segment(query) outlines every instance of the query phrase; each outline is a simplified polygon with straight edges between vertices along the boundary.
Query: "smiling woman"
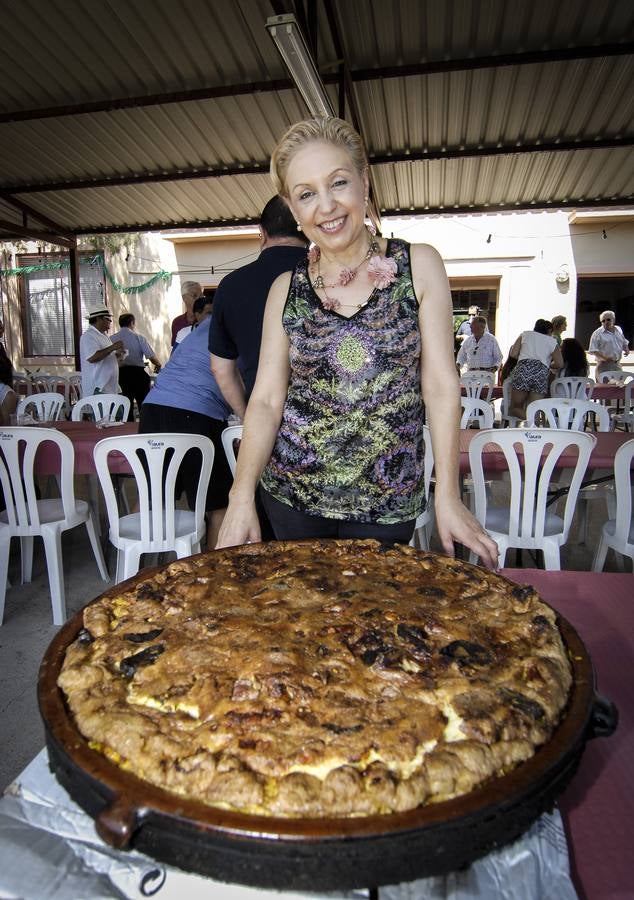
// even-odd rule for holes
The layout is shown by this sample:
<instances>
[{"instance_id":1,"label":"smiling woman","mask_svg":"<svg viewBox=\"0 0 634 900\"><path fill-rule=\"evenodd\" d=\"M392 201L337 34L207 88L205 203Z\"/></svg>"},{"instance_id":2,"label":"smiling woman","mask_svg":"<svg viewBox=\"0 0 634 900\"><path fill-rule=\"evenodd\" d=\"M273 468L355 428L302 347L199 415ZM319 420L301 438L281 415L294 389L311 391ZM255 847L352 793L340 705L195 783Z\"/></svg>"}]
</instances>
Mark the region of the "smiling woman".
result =
<instances>
[{"instance_id":1,"label":"smiling woman","mask_svg":"<svg viewBox=\"0 0 634 900\"><path fill-rule=\"evenodd\" d=\"M309 537L375 537L383 540L408 542L424 505L423 398L431 427L436 465L436 507L439 534L445 551L452 555L454 540L474 550L488 566L497 563L497 548L460 501L458 489L458 443L459 393L454 365L451 298L443 263L434 248L376 236L365 224L369 185L367 161L361 138L347 122L334 118L315 118L290 127L271 156L273 182L311 244L307 259L274 281L267 303L257 379L247 411L236 476L218 546L230 546L261 539L253 495L261 478L262 500L278 539Z\"/></svg>"}]
</instances>

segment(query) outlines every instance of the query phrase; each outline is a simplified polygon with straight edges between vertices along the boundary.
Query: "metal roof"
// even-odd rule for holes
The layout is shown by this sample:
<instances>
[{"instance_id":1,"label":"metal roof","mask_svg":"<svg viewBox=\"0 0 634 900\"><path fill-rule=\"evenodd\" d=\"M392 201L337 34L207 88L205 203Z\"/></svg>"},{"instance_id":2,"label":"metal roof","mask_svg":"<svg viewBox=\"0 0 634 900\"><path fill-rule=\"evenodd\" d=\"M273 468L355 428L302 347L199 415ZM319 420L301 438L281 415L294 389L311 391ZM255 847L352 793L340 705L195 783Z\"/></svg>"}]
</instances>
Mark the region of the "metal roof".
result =
<instances>
[{"instance_id":1,"label":"metal roof","mask_svg":"<svg viewBox=\"0 0 634 900\"><path fill-rule=\"evenodd\" d=\"M269 155L285 128L308 114L264 25L269 16L294 11L307 36L334 107L359 127L368 148L376 205L382 214L625 205L634 203L634 7L629 0L515 2L509 0L280 0L78 0L1 0L4 40L0 63L0 235L54 234L238 224L253 221L272 192L268 171Z\"/></svg>"}]
</instances>

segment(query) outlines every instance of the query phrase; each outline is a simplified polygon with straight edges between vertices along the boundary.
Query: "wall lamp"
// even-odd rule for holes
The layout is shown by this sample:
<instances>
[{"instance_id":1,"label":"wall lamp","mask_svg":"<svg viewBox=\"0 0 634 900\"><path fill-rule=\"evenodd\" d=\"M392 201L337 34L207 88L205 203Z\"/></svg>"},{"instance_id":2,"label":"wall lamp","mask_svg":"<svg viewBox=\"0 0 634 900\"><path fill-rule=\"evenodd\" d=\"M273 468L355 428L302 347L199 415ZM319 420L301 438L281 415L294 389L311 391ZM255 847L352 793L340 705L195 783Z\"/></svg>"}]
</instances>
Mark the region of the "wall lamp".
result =
<instances>
[{"instance_id":1,"label":"wall lamp","mask_svg":"<svg viewBox=\"0 0 634 900\"><path fill-rule=\"evenodd\" d=\"M286 14L269 17L266 22L266 27L278 50L295 84L312 115L333 116L334 111L314 61L294 15Z\"/></svg>"}]
</instances>

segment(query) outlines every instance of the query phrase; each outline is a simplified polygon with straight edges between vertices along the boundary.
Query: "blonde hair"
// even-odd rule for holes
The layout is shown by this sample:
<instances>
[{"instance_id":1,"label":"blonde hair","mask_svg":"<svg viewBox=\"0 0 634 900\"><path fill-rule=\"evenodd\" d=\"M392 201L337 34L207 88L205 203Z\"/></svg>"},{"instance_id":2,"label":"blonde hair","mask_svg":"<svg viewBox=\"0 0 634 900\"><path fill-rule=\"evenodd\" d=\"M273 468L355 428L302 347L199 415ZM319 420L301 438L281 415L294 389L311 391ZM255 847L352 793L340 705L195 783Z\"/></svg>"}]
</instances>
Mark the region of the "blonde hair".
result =
<instances>
[{"instance_id":1,"label":"blonde hair","mask_svg":"<svg viewBox=\"0 0 634 900\"><path fill-rule=\"evenodd\" d=\"M271 157L270 172L276 192L285 198L289 198L286 183L286 173L292 156L310 141L321 141L343 147L348 153L356 170L362 175L368 164L366 151L361 137L347 121L333 117L317 117L297 122L288 129L276 146Z\"/></svg>"}]
</instances>

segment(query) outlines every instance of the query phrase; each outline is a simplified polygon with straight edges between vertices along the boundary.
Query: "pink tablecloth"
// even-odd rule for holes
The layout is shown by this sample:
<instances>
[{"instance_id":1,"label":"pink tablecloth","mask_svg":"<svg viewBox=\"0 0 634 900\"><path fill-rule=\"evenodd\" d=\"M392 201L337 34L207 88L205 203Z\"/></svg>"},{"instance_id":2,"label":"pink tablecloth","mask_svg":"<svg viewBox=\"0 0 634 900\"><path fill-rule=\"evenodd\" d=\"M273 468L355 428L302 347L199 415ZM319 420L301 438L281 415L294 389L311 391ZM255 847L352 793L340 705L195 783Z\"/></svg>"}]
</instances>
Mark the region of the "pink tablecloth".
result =
<instances>
[{"instance_id":1,"label":"pink tablecloth","mask_svg":"<svg viewBox=\"0 0 634 900\"><path fill-rule=\"evenodd\" d=\"M106 428L98 428L94 423L84 422L72 422L60 421L50 425L57 430L67 435L72 441L75 453L75 463L74 468L75 474L95 474L93 452L95 444L104 438L119 435L138 433L138 423L126 423ZM59 472L59 456L56 448L50 444L45 444L39 450L36 459L36 471L40 474L54 474ZM109 466L111 471L119 473L130 471L122 456L119 468L117 459L114 455L109 458Z\"/></svg>"},{"instance_id":2,"label":"pink tablecloth","mask_svg":"<svg viewBox=\"0 0 634 900\"><path fill-rule=\"evenodd\" d=\"M634 872L630 829L634 822L634 699L631 672L634 655L634 576L627 574L576 572L550 572L528 569L508 569L501 572L514 581L533 584L545 600L566 617L576 629L587 647L594 663L599 691L618 706L620 717L619 727L613 737L593 739L588 744L578 772L559 804L568 830L573 877L580 897L589 900L620 900L634 896Z\"/></svg>"},{"instance_id":3,"label":"pink tablecloth","mask_svg":"<svg viewBox=\"0 0 634 900\"><path fill-rule=\"evenodd\" d=\"M616 452L621 445L634 437L632 433L620 432L598 432L594 434L598 440L592 453L588 469L612 469ZM504 471L507 467L501 450L493 443L485 447L483 455L483 466L486 471ZM469 446L474 437L478 432L474 429L467 429L460 432L460 471L464 474L470 472L469 461ZM576 462L576 452L572 450L560 457L558 468L566 468L574 466Z\"/></svg>"},{"instance_id":4,"label":"pink tablecloth","mask_svg":"<svg viewBox=\"0 0 634 900\"><path fill-rule=\"evenodd\" d=\"M593 389L592 395L592 399L597 401L614 400L619 400L623 401L625 397L625 388L623 385L609 384L596 384Z\"/></svg>"}]
</instances>

